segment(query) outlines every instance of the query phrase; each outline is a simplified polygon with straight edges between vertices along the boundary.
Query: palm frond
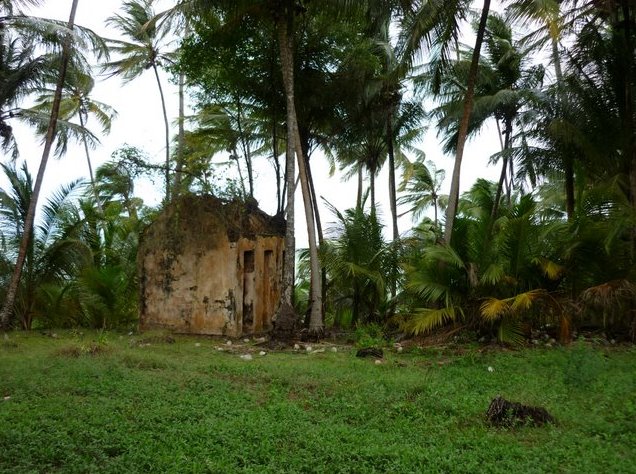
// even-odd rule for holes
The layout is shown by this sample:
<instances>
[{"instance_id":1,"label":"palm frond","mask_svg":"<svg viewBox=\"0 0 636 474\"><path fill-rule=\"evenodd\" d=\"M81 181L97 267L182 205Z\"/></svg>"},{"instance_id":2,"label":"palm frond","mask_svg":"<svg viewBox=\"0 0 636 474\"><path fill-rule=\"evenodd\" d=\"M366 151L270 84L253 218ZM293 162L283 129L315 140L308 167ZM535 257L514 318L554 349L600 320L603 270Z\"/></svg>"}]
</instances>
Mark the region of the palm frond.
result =
<instances>
[{"instance_id":1,"label":"palm frond","mask_svg":"<svg viewBox=\"0 0 636 474\"><path fill-rule=\"evenodd\" d=\"M438 309L433 309L425 308L416 310L410 319L405 322L404 330L414 335L424 334L441 327L449 323L454 322L463 317L464 314L461 308L452 306Z\"/></svg>"}]
</instances>

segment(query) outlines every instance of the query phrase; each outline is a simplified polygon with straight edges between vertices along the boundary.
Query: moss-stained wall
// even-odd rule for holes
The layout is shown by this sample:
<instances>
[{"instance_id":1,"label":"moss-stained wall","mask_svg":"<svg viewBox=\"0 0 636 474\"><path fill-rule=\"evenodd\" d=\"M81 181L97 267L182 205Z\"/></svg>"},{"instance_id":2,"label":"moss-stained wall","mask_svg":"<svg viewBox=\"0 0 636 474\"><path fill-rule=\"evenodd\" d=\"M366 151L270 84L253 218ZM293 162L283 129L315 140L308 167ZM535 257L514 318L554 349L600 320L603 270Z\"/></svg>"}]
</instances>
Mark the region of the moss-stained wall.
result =
<instances>
[{"instance_id":1,"label":"moss-stained wall","mask_svg":"<svg viewBox=\"0 0 636 474\"><path fill-rule=\"evenodd\" d=\"M211 196L187 196L170 205L143 233L138 254L140 285L140 323L142 328L163 327L180 332L236 336L267 331L271 326L271 319L278 307L281 291L284 242L284 223L263 213L255 207L238 202L225 203Z\"/></svg>"}]
</instances>

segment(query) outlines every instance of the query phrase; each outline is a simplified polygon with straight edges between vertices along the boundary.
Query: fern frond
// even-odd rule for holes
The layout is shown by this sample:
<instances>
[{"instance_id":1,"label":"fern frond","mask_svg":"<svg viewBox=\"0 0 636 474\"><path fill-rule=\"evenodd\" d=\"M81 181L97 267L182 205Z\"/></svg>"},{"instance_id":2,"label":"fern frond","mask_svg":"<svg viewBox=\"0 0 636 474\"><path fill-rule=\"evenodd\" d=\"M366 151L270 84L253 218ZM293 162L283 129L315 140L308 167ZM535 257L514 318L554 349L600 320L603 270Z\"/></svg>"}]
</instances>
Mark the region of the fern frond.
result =
<instances>
[{"instance_id":1,"label":"fern frond","mask_svg":"<svg viewBox=\"0 0 636 474\"><path fill-rule=\"evenodd\" d=\"M554 262L544 257L540 257L533 259L533 263L539 267L546 277L552 280L558 280L562 276L565 271L565 267Z\"/></svg>"},{"instance_id":2,"label":"fern frond","mask_svg":"<svg viewBox=\"0 0 636 474\"><path fill-rule=\"evenodd\" d=\"M542 289L534 289L517 295L509 300L511 300L511 307L512 311L516 313L521 311L525 311L531 308L535 301L545 296L546 292Z\"/></svg>"},{"instance_id":3,"label":"fern frond","mask_svg":"<svg viewBox=\"0 0 636 474\"><path fill-rule=\"evenodd\" d=\"M480 306L480 311L481 315L485 320L490 321L494 321L501 318L507 314L511 311L510 305L508 300L502 300L495 298L487 298Z\"/></svg>"},{"instance_id":4,"label":"fern frond","mask_svg":"<svg viewBox=\"0 0 636 474\"><path fill-rule=\"evenodd\" d=\"M525 337L522 330L522 326L520 321L514 319L505 318L501 322L498 328L497 335L498 342L519 346L523 344L525 340Z\"/></svg>"}]
</instances>

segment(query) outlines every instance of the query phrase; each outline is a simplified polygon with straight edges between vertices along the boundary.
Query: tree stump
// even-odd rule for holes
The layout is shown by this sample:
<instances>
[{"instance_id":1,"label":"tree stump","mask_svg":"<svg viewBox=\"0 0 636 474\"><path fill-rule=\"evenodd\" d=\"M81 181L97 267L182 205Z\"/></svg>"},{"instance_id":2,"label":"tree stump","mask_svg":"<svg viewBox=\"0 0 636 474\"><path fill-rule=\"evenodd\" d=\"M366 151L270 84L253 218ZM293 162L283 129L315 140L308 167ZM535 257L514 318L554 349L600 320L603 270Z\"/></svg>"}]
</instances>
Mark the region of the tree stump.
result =
<instances>
[{"instance_id":1,"label":"tree stump","mask_svg":"<svg viewBox=\"0 0 636 474\"><path fill-rule=\"evenodd\" d=\"M373 357L378 359L382 359L383 357L383 350L379 348L369 347L367 348L363 348L358 350L356 354L356 357L364 358L367 357Z\"/></svg>"},{"instance_id":2,"label":"tree stump","mask_svg":"<svg viewBox=\"0 0 636 474\"><path fill-rule=\"evenodd\" d=\"M283 303L280 308L275 321L273 321L273 328L270 334L271 339L277 341L288 343L293 340L296 336L298 324L298 317L293 308L288 303Z\"/></svg>"},{"instance_id":3,"label":"tree stump","mask_svg":"<svg viewBox=\"0 0 636 474\"><path fill-rule=\"evenodd\" d=\"M516 402L509 401L500 396L496 396L491 402L486 414L487 420L491 426L508 426L525 425L540 426L546 423L554 423L555 419L545 408L529 406Z\"/></svg>"}]
</instances>

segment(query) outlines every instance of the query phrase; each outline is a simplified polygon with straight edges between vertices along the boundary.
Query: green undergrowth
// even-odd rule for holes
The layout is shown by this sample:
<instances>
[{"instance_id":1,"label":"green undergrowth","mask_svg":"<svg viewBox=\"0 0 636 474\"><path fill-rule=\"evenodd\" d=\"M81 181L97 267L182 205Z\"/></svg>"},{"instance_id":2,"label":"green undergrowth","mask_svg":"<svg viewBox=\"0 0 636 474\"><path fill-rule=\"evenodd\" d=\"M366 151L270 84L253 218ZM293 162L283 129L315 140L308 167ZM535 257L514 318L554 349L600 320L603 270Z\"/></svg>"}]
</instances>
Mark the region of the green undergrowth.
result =
<instances>
[{"instance_id":1,"label":"green undergrowth","mask_svg":"<svg viewBox=\"0 0 636 474\"><path fill-rule=\"evenodd\" d=\"M387 353L382 364L354 357L355 349L340 347L338 352L285 351L259 356L260 347L241 343L228 347L220 340L179 336L60 332L53 337L39 334L12 333L0 343L0 472L175 472L327 473L416 472L550 472L636 472L636 350L632 347L608 349L595 346L509 351L481 351L473 346L460 355L438 351ZM486 426L484 415L491 399L497 395L527 404L544 406L557 418L557 425L497 429ZM253 360L241 360L240 355L251 351Z\"/></svg>"}]
</instances>

